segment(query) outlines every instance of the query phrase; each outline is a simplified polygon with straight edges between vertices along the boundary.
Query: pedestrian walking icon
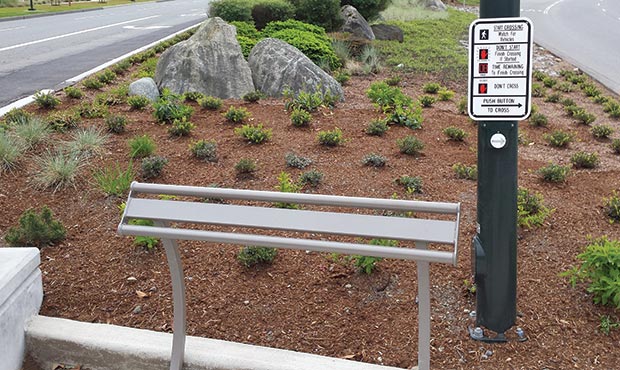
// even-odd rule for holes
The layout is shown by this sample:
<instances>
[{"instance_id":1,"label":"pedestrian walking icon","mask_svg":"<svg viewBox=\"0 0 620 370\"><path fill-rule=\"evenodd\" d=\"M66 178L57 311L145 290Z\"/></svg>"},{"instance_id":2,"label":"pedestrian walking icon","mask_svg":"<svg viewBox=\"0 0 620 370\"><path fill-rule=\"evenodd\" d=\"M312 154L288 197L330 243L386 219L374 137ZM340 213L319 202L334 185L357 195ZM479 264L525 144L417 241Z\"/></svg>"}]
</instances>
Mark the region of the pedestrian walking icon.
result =
<instances>
[{"instance_id":1,"label":"pedestrian walking icon","mask_svg":"<svg viewBox=\"0 0 620 370\"><path fill-rule=\"evenodd\" d=\"M481 29L480 32L480 40L488 40L489 34L489 30L487 29Z\"/></svg>"}]
</instances>

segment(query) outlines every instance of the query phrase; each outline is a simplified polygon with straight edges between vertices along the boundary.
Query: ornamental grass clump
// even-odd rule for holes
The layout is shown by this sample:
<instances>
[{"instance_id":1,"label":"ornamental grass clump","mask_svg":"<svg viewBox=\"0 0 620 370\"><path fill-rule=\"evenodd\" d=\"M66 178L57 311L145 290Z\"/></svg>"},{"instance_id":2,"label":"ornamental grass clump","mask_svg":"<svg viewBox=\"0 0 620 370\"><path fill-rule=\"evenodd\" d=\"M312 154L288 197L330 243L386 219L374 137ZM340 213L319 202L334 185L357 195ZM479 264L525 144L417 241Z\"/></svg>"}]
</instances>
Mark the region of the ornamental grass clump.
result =
<instances>
[{"instance_id":1,"label":"ornamental grass clump","mask_svg":"<svg viewBox=\"0 0 620 370\"><path fill-rule=\"evenodd\" d=\"M33 117L28 120L28 122L23 124L14 126L13 132L16 137L29 149L46 140L51 135L51 128L44 119L37 117Z\"/></svg>"},{"instance_id":2,"label":"ornamental grass clump","mask_svg":"<svg viewBox=\"0 0 620 370\"><path fill-rule=\"evenodd\" d=\"M16 168L19 162L26 150L26 147L23 142L5 132L0 131L0 174L6 171L10 171Z\"/></svg>"},{"instance_id":3,"label":"ornamental grass clump","mask_svg":"<svg viewBox=\"0 0 620 370\"><path fill-rule=\"evenodd\" d=\"M149 156L154 152L156 148L156 144L150 136L145 135L134 137L128 141L128 145L130 150L130 158L141 158Z\"/></svg>"},{"instance_id":4,"label":"ornamental grass clump","mask_svg":"<svg viewBox=\"0 0 620 370\"><path fill-rule=\"evenodd\" d=\"M109 166L103 169L96 171L93 176L100 189L107 195L120 197L124 195L129 191L131 183L134 181L135 173L132 160L130 161L126 169L123 170L118 162L113 166Z\"/></svg>"},{"instance_id":5,"label":"ornamental grass clump","mask_svg":"<svg viewBox=\"0 0 620 370\"><path fill-rule=\"evenodd\" d=\"M414 156L419 155L424 148L423 142L419 139L410 135L408 135L403 138L397 139L397 144L401 153Z\"/></svg>"},{"instance_id":6,"label":"ornamental grass clump","mask_svg":"<svg viewBox=\"0 0 620 370\"><path fill-rule=\"evenodd\" d=\"M534 127L547 127L548 125L548 117L541 113L535 113L530 116L529 120L529 124Z\"/></svg>"},{"instance_id":7,"label":"ornamental grass clump","mask_svg":"<svg viewBox=\"0 0 620 370\"><path fill-rule=\"evenodd\" d=\"M19 217L19 226L10 227L5 236L5 240L10 247L34 247L39 248L53 244L64 239L66 234L66 230L60 221L54 219L53 214L49 207L43 206L39 213L32 209L27 210Z\"/></svg>"},{"instance_id":8,"label":"ornamental grass clump","mask_svg":"<svg viewBox=\"0 0 620 370\"><path fill-rule=\"evenodd\" d=\"M65 144L69 152L76 156L81 156L85 158L103 154L104 146L108 139L108 136L102 132L98 127L91 127L79 130L71 134L71 140Z\"/></svg>"},{"instance_id":9,"label":"ornamental grass clump","mask_svg":"<svg viewBox=\"0 0 620 370\"><path fill-rule=\"evenodd\" d=\"M35 160L37 169L32 182L38 187L44 189L52 189L54 192L71 186L75 188L78 172L85 165L81 157L72 153L57 149L54 151L48 150Z\"/></svg>"}]
</instances>

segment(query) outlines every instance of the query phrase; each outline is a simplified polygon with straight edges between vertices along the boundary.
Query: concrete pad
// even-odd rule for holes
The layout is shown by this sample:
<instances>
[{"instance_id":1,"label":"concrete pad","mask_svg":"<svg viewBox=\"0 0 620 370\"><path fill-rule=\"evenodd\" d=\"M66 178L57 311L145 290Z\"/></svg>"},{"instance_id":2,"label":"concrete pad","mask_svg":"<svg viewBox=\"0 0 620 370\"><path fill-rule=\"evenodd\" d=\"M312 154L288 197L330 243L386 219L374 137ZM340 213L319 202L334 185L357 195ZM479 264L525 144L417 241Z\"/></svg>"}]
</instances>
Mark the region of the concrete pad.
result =
<instances>
[{"instance_id":1,"label":"concrete pad","mask_svg":"<svg viewBox=\"0 0 620 370\"><path fill-rule=\"evenodd\" d=\"M38 314L42 302L43 296L41 273L38 267L40 262L39 252L38 248L0 248L0 363L0 370L20 370L25 352L25 330L26 322L34 315Z\"/></svg>"},{"instance_id":2,"label":"concrete pad","mask_svg":"<svg viewBox=\"0 0 620 370\"><path fill-rule=\"evenodd\" d=\"M28 352L42 368L48 368L55 363L81 365L93 370L129 369L134 370L164 370L169 368L169 363L172 340L171 334L111 325L86 323L64 319L36 316L29 323L26 331ZM398 370L398 368L375 365L291 351L196 337L187 337L184 369L189 370L355 370Z\"/></svg>"}]
</instances>

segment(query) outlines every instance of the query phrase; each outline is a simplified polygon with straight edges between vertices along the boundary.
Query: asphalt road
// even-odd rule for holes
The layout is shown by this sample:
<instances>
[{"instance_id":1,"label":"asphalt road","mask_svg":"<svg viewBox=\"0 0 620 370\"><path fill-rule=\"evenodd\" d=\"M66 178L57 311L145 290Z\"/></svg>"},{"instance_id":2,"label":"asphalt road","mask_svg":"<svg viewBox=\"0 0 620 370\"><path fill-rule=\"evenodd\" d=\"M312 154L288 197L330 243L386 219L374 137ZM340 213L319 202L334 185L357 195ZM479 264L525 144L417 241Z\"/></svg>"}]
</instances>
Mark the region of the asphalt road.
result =
<instances>
[{"instance_id":1,"label":"asphalt road","mask_svg":"<svg viewBox=\"0 0 620 370\"><path fill-rule=\"evenodd\" d=\"M93 68L173 33L198 23L206 18L206 11L209 0L175 0L162 2L142 3L123 6L105 8L101 10L0 22L0 108L23 97L28 96L41 89L53 89L66 85L65 81Z\"/></svg>"},{"instance_id":2,"label":"asphalt road","mask_svg":"<svg viewBox=\"0 0 620 370\"><path fill-rule=\"evenodd\" d=\"M615 92L620 94L620 1L616 0L521 0L521 15L529 18L533 21L535 42L578 67Z\"/></svg>"}]
</instances>

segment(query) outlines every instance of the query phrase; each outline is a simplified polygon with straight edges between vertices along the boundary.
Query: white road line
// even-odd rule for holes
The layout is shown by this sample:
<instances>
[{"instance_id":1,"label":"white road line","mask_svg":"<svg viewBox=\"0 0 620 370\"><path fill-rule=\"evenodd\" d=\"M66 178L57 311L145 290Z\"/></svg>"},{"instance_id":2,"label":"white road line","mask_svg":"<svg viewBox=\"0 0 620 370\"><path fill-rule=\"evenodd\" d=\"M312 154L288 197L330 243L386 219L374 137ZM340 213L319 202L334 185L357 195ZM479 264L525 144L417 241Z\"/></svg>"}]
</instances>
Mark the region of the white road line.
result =
<instances>
[{"instance_id":1,"label":"white road line","mask_svg":"<svg viewBox=\"0 0 620 370\"><path fill-rule=\"evenodd\" d=\"M555 6L559 4L565 0L558 0L550 5L546 8L544 9L543 14L548 14L551 9Z\"/></svg>"},{"instance_id":2,"label":"white road line","mask_svg":"<svg viewBox=\"0 0 620 370\"><path fill-rule=\"evenodd\" d=\"M158 25L150 26L136 26L131 25L127 26L123 26L124 29L144 30L161 29L166 28L170 28L173 26L169 25L164 25L156 26Z\"/></svg>"},{"instance_id":3,"label":"white road line","mask_svg":"<svg viewBox=\"0 0 620 370\"><path fill-rule=\"evenodd\" d=\"M32 45L54 40L76 35L108 28L126 24L154 18L161 16L159 15L151 16L118 23L98 27L70 33L47 38L33 41L25 43L15 45L3 48L0 48L0 52L18 48Z\"/></svg>"},{"instance_id":4,"label":"white road line","mask_svg":"<svg viewBox=\"0 0 620 370\"><path fill-rule=\"evenodd\" d=\"M0 32L4 31L8 31L22 29L27 28L24 26L19 26L21 27L17 27L2 29L0 29Z\"/></svg>"},{"instance_id":5,"label":"white road line","mask_svg":"<svg viewBox=\"0 0 620 370\"><path fill-rule=\"evenodd\" d=\"M604 8L600 9L603 11L601 12L606 12L608 11Z\"/></svg>"}]
</instances>

